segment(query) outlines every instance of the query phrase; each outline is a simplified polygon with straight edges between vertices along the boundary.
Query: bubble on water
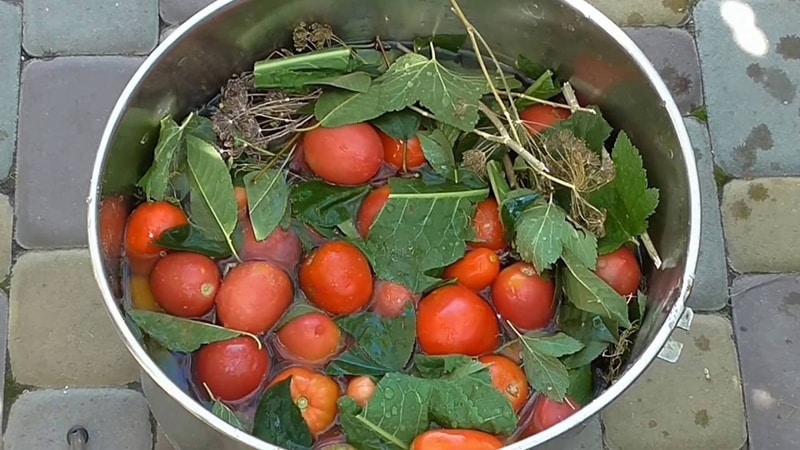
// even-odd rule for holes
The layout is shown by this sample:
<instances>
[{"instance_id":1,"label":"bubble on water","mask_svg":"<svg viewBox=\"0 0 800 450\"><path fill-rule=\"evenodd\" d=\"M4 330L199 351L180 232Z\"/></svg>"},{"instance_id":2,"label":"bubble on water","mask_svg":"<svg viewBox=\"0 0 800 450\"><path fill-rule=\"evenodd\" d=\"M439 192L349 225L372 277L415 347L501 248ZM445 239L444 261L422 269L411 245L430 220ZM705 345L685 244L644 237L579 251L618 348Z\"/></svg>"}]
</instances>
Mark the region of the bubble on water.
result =
<instances>
[{"instance_id":1,"label":"bubble on water","mask_svg":"<svg viewBox=\"0 0 800 450\"><path fill-rule=\"evenodd\" d=\"M397 415L399 412L397 407L395 406L394 405L391 409L391 415Z\"/></svg>"},{"instance_id":2,"label":"bubble on water","mask_svg":"<svg viewBox=\"0 0 800 450\"><path fill-rule=\"evenodd\" d=\"M392 399L394 396L394 391L390 389L386 389L384 393L385 398L388 399Z\"/></svg>"},{"instance_id":3,"label":"bubble on water","mask_svg":"<svg viewBox=\"0 0 800 450\"><path fill-rule=\"evenodd\" d=\"M143 136L140 141L140 144L146 144L148 141L150 137L150 134L148 133Z\"/></svg>"}]
</instances>

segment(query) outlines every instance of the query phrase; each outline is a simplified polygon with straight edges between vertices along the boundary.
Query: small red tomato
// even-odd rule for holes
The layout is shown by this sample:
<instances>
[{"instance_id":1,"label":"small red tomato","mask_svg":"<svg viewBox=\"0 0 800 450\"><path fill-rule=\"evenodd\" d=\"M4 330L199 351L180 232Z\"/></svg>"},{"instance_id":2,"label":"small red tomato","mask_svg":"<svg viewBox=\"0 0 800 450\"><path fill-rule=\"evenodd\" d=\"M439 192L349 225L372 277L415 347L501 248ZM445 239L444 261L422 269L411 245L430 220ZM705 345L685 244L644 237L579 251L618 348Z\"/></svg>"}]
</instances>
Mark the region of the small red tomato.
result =
<instances>
[{"instance_id":1,"label":"small red tomato","mask_svg":"<svg viewBox=\"0 0 800 450\"><path fill-rule=\"evenodd\" d=\"M194 364L196 380L201 387L204 383L216 398L226 401L234 401L242 399L257 390L265 379L270 367L269 356L265 347L260 348L257 342L249 337L240 337L229 340L210 344L202 347L195 357Z\"/></svg>"},{"instance_id":2,"label":"small red tomato","mask_svg":"<svg viewBox=\"0 0 800 450\"><path fill-rule=\"evenodd\" d=\"M299 280L301 288L312 303L333 315L351 314L363 308L370 300L373 290L373 279L370 266L366 258L356 246L340 241L333 241L325 244L314 251L302 264L299 271Z\"/></svg>"},{"instance_id":3,"label":"small red tomato","mask_svg":"<svg viewBox=\"0 0 800 450\"><path fill-rule=\"evenodd\" d=\"M171 253L160 259L153 269L150 278L150 287L155 300L164 311L170 314L181 317L200 317L210 312L214 305L214 300L221 282L221 278L218 267L212 259L200 254L190 253Z\"/></svg>"},{"instance_id":4,"label":"small red tomato","mask_svg":"<svg viewBox=\"0 0 800 450\"><path fill-rule=\"evenodd\" d=\"M216 297L216 310L218 319L226 327L241 331L257 334L263 333L273 327L288 308L293 299L293 289L292 282L286 272L266 262L260 261L249 261L241 264L230 270L223 281Z\"/></svg>"},{"instance_id":5,"label":"small red tomato","mask_svg":"<svg viewBox=\"0 0 800 450\"><path fill-rule=\"evenodd\" d=\"M252 225L250 220L245 218L241 221L241 225L243 233L243 243L240 252L240 256L244 261L255 260L261 260L271 262L290 273L294 271L302 256L302 245L296 234L290 230L285 230L279 226L262 241L257 241L254 232Z\"/></svg>"},{"instance_id":6,"label":"small red tomato","mask_svg":"<svg viewBox=\"0 0 800 450\"><path fill-rule=\"evenodd\" d=\"M632 250L627 247L622 247L611 253L599 256L597 262L596 274L618 293L623 296L629 296L636 293L640 283L642 273L636 256Z\"/></svg>"},{"instance_id":7,"label":"small red tomato","mask_svg":"<svg viewBox=\"0 0 800 450\"><path fill-rule=\"evenodd\" d=\"M188 224L186 217L180 208L166 202L151 202L142 204L135 209L128 219L125 231L125 252L133 271L138 274L145 275L149 274L155 264L166 249L156 244L164 232L170 229Z\"/></svg>"},{"instance_id":8,"label":"small red tomato","mask_svg":"<svg viewBox=\"0 0 800 450\"><path fill-rule=\"evenodd\" d=\"M526 377L520 366L509 359L505 357L497 355L487 355L479 358L479 362L487 365L493 385L499 391L509 400L515 412L519 412L526 403L530 392Z\"/></svg>"},{"instance_id":9,"label":"small red tomato","mask_svg":"<svg viewBox=\"0 0 800 450\"><path fill-rule=\"evenodd\" d=\"M498 204L494 198L490 198L479 203L473 220L473 226L475 230L477 241L469 243L472 248L487 248L491 250L498 251L503 249L507 246L504 240L504 229L500 218Z\"/></svg>"},{"instance_id":10,"label":"small red tomato","mask_svg":"<svg viewBox=\"0 0 800 450\"><path fill-rule=\"evenodd\" d=\"M492 285L491 296L492 301L497 311L504 320L508 320L515 326L524 330L533 330L546 327L552 320L556 311L555 292L555 284L553 280L540 277L533 266L522 262L518 262L502 270Z\"/></svg>"},{"instance_id":11,"label":"small red tomato","mask_svg":"<svg viewBox=\"0 0 800 450\"><path fill-rule=\"evenodd\" d=\"M496 450L503 447L503 442L496 437L490 434L474 430L448 429L437 429L428 431L416 437L411 445L410 450Z\"/></svg>"},{"instance_id":12,"label":"small red tomato","mask_svg":"<svg viewBox=\"0 0 800 450\"><path fill-rule=\"evenodd\" d=\"M368 124L362 123L333 128L318 127L306 133L303 138L304 155L306 163L315 174L328 182L341 185L360 185L367 182L378 173L383 162L383 147L380 138L374 128Z\"/></svg>"},{"instance_id":13,"label":"small red tomato","mask_svg":"<svg viewBox=\"0 0 800 450\"><path fill-rule=\"evenodd\" d=\"M326 362L337 352L341 344L341 333L335 322L325 315L320 313L308 313L291 320L277 332L277 341L293 359L310 364L322 364Z\"/></svg>"},{"instance_id":14,"label":"small red tomato","mask_svg":"<svg viewBox=\"0 0 800 450\"><path fill-rule=\"evenodd\" d=\"M279 373L269 386L273 386L291 376L290 387L291 397L300 410L303 417L313 435L317 436L331 427L338 414L338 408L337 401L340 395L340 387L333 379L322 374L302 367L293 367Z\"/></svg>"},{"instance_id":15,"label":"small red tomato","mask_svg":"<svg viewBox=\"0 0 800 450\"><path fill-rule=\"evenodd\" d=\"M476 356L494 351L499 345L500 331L495 312L481 297L463 286L451 285L436 289L421 300L418 307L417 328L418 343L422 351L430 355L462 354L469 356Z\"/></svg>"},{"instance_id":16,"label":"small red tomato","mask_svg":"<svg viewBox=\"0 0 800 450\"><path fill-rule=\"evenodd\" d=\"M532 136L537 135L544 130L549 128L559 122L568 119L571 114L569 109L553 107L546 105L535 105L526 109L520 113L520 118Z\"/></svg>"},{"instance_id":17,"label":"small red tomato","mask_svg":"<svg viewBox=\"0 0 800 450\"><path fill-rule=\"evenodd\" d=\"M369 376L360 376L352 379L347 386L346 395L350 397L362 408L366 407L367 403L371 400L375 393L376 389L376 384Z\"/></svg>"},{"instance_id":18,"label":"small red tomato","mask_svg":"<svg viewBox=\"0 0 800 450\"><path fill-rule=\"evenodd\" d=\"M388 201L391 190L388 185L374 190L365 197L359 210L357 218L357 229L362 238L367 238L371 227Z\"/></svg>"},{"instance_id":19,"label":"small red tomato","mask_svg":"<svg viewBox=\"0 0 800 450\"><path fill-rule=\"evenodd\" d=\"M406 141L397 140L382 132L378 131L383 147L385 162L394 169L405 171L409 171L418 169L424 165L426 161L419 138L415 136L411 139Z\"/></svg>"},{"instance_id":20,"label":"small red tomato","mask_svg":"<svg viewBox=\"0 0 800 450\"><path fill-rule=\"evenodd\" d=\"M500 272L500 259L494 251L484 248L478 248L467 253L463 258L447 268L444 272L445 279L454 279L460 284L474 291L480 291L491 285L494 280Z\"/></svg>"},{"instance_id":21,"label":"small red tomato","mask_svg":"<svg viewBox=\"0 0 800 450\"><path fill-rule=\"evenodd\" d=\"M373 303L374 301L373 311L378 314L384 317L396 317L402 314L407 304L412 302L416 305L418 297L405 287L399 284L381 280L377 280L375 284L373 294Z\"/></svg>"},{"instance_id":22,"label":"small red tomato","mask_svg":"<svg viewBox=\"0 0 800 450\"><path fill-rule=\"evenodd\" d=\"M525 432L526 437L530 436L545 430L557 424L571 416L581 408L580 404L567 397L563 403L559 403L541 394L535 401L532 414L532 419Z\"/></svg>"}]
</instances>

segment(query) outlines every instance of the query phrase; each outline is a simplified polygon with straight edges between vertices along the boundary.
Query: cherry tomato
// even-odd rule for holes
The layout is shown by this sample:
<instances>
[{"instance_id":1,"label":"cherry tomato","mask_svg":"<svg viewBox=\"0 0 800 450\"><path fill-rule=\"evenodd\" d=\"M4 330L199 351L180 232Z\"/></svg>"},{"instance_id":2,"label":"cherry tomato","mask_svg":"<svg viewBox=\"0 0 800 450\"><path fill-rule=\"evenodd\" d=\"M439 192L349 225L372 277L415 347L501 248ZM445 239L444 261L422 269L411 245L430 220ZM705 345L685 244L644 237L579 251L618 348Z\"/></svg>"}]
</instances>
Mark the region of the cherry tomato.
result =
<instances>
[{"instance_id":1,"label":"cherry tomato","mask_svg":"<svg viewBox=\"0 0 800 450\"><path fill-rule=\"evenodd\" d=\"M428 431L416 437L411 445L410 450L496 450L503 447L503 442L496 437L490 434L474 430L448 429L429 430Z\"/></svg>"},{"instance_id":2,"label":"cherry tomato","mask_svg":"<svg viewBox=\"0 0 800 450\"><path fill-rule=\"evenodd\" d=\"M196 379L199 386L206 385L215 397L225 401L234 401L242 399L257 390L265 379L270 367L270 360L265 346L260 346L252 337L239 337L229 340L210 344L202 347L195 357L194 364Z\"/></svg>"},{"instance_id":3,"label":"cherry tomato","mask_svg":"<svg viewBox=\"0 0 800 450\"><path fill-rule=\"evenodd\" d=\"M341 343L341 332L335 322L325 315L320 313L308 313L291 320L277 332L278 343L284 348L289 355L300 362L315 364L321 364L326 362L339 350Z\"/></svg>"},{"instance_id":4,"label":"cherry tomato","mask_svg":"<svg viewBox=\"0 0 800 450\"><path fill-rule=\"evenodd\" d=\"M636 293L640 283L642 273L636 256L632 250L627 247L620 247L619 249L611 253L599 256L597 262L596 274L618 293L623 296L629 296Z\"/></svg>"},{"instance_id":5,"label":"cherry tomato","mask_svg":"<svg viewBox=\"0 0 800 450\"><path fill-rule=\"evenodd\" d=\"M415 305L420 298L415 295L407 288L399 284L381 280L377 280L374 286L373 297L373 311L378 314L384 317L396 317L402 314L407 304L412 301Z\"/></svg>"},{"instance_id":6,"label":"cherry tomato","mask_svg":"<svg viewBox=\"0 0 800 450\"><path fill-rule=\"evenodd\" d=\"M568 119L571 114L569 109L553 107L546 105L535 105L526 109L520 113L520 118L530 134L534 136L547 129L559 122Z\"/></svg>"},{"instance_id":7,"label":"cherry tomato","mask_svg":"<svg viewBox=\"0 0 800 450\"><path fill-rule=\"evenodd\" d=\"M195 253L171 253L160 259L153 269L150 278L150 287L156 301L165 312L180 317L200 317L210 312L214 305L214 300L221 282L221 278L217 265L211 258Z\"/></svg>"},{"instance_id":8,"label":"cherry tomato","mask_svg":"<svg viewBox=\"0 0 800 450\"><path fill-rule=\"evenodd\" d=\"M563 403L559 403L542 394L535 401L532 414L532 419L525 433L527 437L545 430L557 424L571 416L581 408L581 405L567 397Z\"/></svg>"},{"instance_id":9,"label":"cherry tomato","mask_svg":"<svg viewBox=\"0 0 800 450\"><path fill-rule=\"evenodd\" d=\"M218 319L226 327L241 331L257 334L263 333L273 327L288 308L293 299L293 289L292 282L286 272L269 263L262 261L247 261L230 270L223 281L216 298L216 310Z\"/></svg>"},{"instance_id":10,"label":"cherry tomato","mask_svg":"<svg viewBox=\"0 0 800 450\"><path fill-rule=\"evenodd\" d=\"M526 403L530 392L526 377L520 366L509 359L505 357L497 355L487 355L479 358L479 361L487 366L494 386L509 400L515 412L519 412Z\"/></svg>"},{"instance_id":11,"label":"cherry tomato","mask_svg":"<svg viewBox=\"0 0 800 450\"><path fill-rule=\"evenodd\" d=\"M367 403L371 400L375 393L376 389L376 383L368 376L361 376L351 379L347 386L346 395L350 397L362 408L366 407Z\"/></svg>"},{"instance_id":12,"label":"cherry tomato","mask_svg":"<svg viewBox=\"0 0 800 450\"><path fill-rule=\"evenodd\" d=\"M340 395L340 387L334 380L320 373L299 367L293 367L282 372L272 381L271 386L291 377L290 388L292 398L298 407L312 434L317 436L329 428L333 423L338 413L337 401Z\"/></svg>"},{"instance_id":13,"label":"cherry tomato","mask_svg":"<svg viewBox=\"0 0 800 450\"><path fill-rule=\"evenodd\" d=\"M368 124L362 123L333 128L319 127L306 133L303 138L304 155L306 163L315 174L328 182L341 185L360 185L365 183L377 174L383 164L383 148L380 137L373 127Z\"/></svg>"},{"instance_id":14,"label":"cherry tomato","mask_svg":"<svg viewBox=\"0 0 800 450\"><path fill-rule=\"evenodd\" d=\"M360 235L366 239L369 233L371 227L388 201L391 190L388 185L374 190L366 196L359 210L357 218L357 228Z\"/></svg>"},{"instance_id":15,"label":"cherry tomato","mask_svg":"<svg viewBox=\"0 0 800 450\"><path fill-rule=\"evenodd\" d=\"M326 243L317 249L302 263L299 273L299 279L301 287L310 301L327 312L336 315L353 313L363 308L369 301L373 291L373 279L370 266L367 260L360 250L351 244L339 241Z\"/></svg>"},{"instance_id":16,"label":"cherry tomato","mask_svg":"<svg viewBox=\"0 0 800 450\"><path fill-rule=\"evenodd\" d=\"M469 356L476 356L493 351L499 346L500 331L496 316L491 307L479 296L463 286L450 285L436 289L421 300L418 307L417 328L418 341L422 351L430 355L462 354Z\"/></svg>"},{"instance_id":17,"label":"cherry tomato","mask_svg":"<svg viewBox=\"0 0 800 450\"><path fill-rule=\"evenodd\" d=\"M515 326L524 330L532 330L546 327L553 319L556 307L555 296L555 284L553 280L540 277L532 265L522 262L518 262L502 270L492 285L491 296L492 301L497 311L504 320L508 320Z\"/></svg>"},{"instance_id":18,"label":"cherry tomato","mask_svg":"<svg viewBox=\"0 0 800 450\"><path fill-rule=\"evenodd\" d=\"M126 223L128 219L129 208L127 200L122 196L116 196L103 199L100 206L99 220L100 236L100 243L102 248L104 263L107 270L112 277L112 281L116 297L121 297L120 282L120 266Z\"/></svg>"},{"instance_id":19,"label":"cherry tomato","mask_svg":"<svg viewBox=\"0 0 800 450\"><path fill-rule=\"evenodd\" d=\"M248 202L247 198L246 189L238 186L234 188L237 205L238 213L240 218L247 215L249 210L248 207Z\"/></svg>"},{"instance_id":20,"label":"cherry tomato","mask_svg":"<svg viewBox=\"0 0 800 450\"><path fill-rule=\"evenodd\" d=\"M418 169L424 165L426 161L419 138L416 136L409 140L405 141L398 140L380 131L378 131L382 144L384 160L392 168L404 171L409 171Z\"/></svg>"},{"instance_id":21,"label":"cherry tomato","mask_svg":"<svg viewBox=\"0 0 800 450\"><path fill-rule=\"evenodd\" d=\"M254 232L251 221L246 218L240 221L243 233L243 243L239 253L240 257L245 261L254 260L261 260L273 263L289 273L294 271L302 256L302 245L297 235L292 230L285 230L279 226L262 241L257 241Z\"/></svg>"},{"instance_id":22,"label":"cherry tomato","mask_svg":"<svg viewBox=\"0 0 800 450\"><path fill-rule=\"evenodd\" d=\"M130 279L129 285L129 290L132 302L133 308L137 310L143 310L157 312L163 312L154 297L150 285L150 280L147 276L137 275L133 275Z\"/></svg>"},{"instance_id":23,"label":"cherry tomato","mask_svg":"<svg viewBox=\"0 0 800 450\"><path fill-rule=\"evenodd\" d=\"M467 253L463 258L447 268L444 272L445 279L454 279L460 284L474 291L480 291L491 285L500 272L500 259L494 251L484 248L478 248Z\"/></svg>"},{"instance_id":24,"label":"cherry tomato","mask_svg":"<svg viewBox=\"0 0 800 450\"><path fill-rule=\"evenodd\" d=\"M186 217L181 209L167 202L151 202L139 205L129 217L125 232L125 251L132 269L136 273L146 275L150 272L160 256L166 249L156 244L164 231L188 224Z\"/></svg>"},{"instance_id":25,"label":"cherry tomato","mask_svg":"<svg viewBox=\"0 0 800 450\"><path fill-rule=\"evenodd\" d=\"M490 198L479 203L473 221L473 226L475 230L477 241L470 243L471 247L476 248L485 248L496 251L503 250L506 246L504 239L504 229L501 221L497 202L494 198Z\"/></svg>"}]
</instances>

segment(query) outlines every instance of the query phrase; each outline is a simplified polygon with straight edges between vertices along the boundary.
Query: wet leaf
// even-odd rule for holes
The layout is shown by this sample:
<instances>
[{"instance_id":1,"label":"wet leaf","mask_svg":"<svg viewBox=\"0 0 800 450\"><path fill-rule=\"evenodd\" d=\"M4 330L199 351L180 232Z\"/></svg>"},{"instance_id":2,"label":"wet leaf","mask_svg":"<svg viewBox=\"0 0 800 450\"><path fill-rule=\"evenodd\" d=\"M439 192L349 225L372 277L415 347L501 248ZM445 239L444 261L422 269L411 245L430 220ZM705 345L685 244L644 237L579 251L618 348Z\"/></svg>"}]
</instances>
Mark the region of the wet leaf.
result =
<instances>
[{"instance_id":1,"label":"wet leaf","mask_svg":"<svg viewBox=\"0 0 800 450\"><path fill-rule=\"evenodd\" d=\"M199 321L181 318L166 314L141 310L127 311L128 316L149 336L171 351L186 353L190 353L199 349L202 345L231 339L247 334Z\"/></svg>"},{"instance_id":2,"label":"wet leaf","mask_svg":"<svg viewBox=\"0 0 800 450\"><path fill-rule=\"evenodd\" d=\"M544 73L548 71L547 67L539 63L535 62L528 58L522 55L518 55L515 64L518 70L524 75L529 78L533 80L539 79Z\"/></svg>"},{"instance_id":3,"label":"wet leaf","mask_svg":"<svg viewBox=\"0 0 800 450\"><path fill-rule=\"evenodd\" d=\"M446 135L440 129L436 129L429 132L420 132L419 137L424 156L434 170L441 175L449 180L458 182L458 174L454 156L452 146Z\"/></svg>"},{"instance_id":4,"label":"wet leaf","mask_svg":"<svg viewBox=\"0 0 800 450\"><path fill-rule=\"evenodd\" d=\"M252 172L245 175L243 180L246 191L250 218L256 240L261 242L268 237L280 223L285 215L289 202L289 190L283 170L269 170L263 173L259 172Z\"/></svg>"},{"instance_id":5,"label":"wet leaf","mask_svg":"<svg viewBox=\"0 0 800 450\"><path fill-rule=\"evenodd\" d=\"M533 389L538 391L558 402L562 402L570 385L569 374L566 367L558 358L579 351L583 347L581 343L562 333L551 336L521 336L520 341L522 345L523 367L529 383Z\"/></svg>"},{"instance_id":6,"label":"wet leaf","mask_svg":"<svg viewBox=\"0 0 800 450\"><path fill-rule=\"evenodd\" d=\"M333 128L372 120L382 115L388 111L380 102L380 90L375 83L365 92L352 92L340 89L325 90L315 103L314 114L322 127Z\"/></svg>"},{"instance_id":7,"label":"wet leaf","mask_svg":"<svg viewBox=\"0 0 800 450\"><path fill-rule=\"evenodd\" d=\"M613 129L603 117L598 108L594 107L595 113L580 111L575 112L566 120L559 122L543 133L543 139L552 134L557 134L564 130L570 131L576 137L584 141L589 149L598 153L605 148L605 142L609 137Z\"/></svg>"},{"instance_id":8,"label":"wet leaf","mask_svg":"<svg viewBox=\"0 0 800 450\"><path fill-rule=\"evenodd\" d=\"M580 351L563 359L563 362L568 369L574 369L590 365L595 360L601 356L609 346L610 344L606 342L594 341L589 341L585 343L585 347Z\"/></svg>"},{"instance_id":9,"label":"wet leaf","mask_svg":"<svg viewBox=\"0 0 800 450\"><path fill-rule=\"evenodd\" d=\"M352 187L334 186L319 180L311 180L292 186L290 197L293 212L296 218L318 230L323 229L331 229L348 220L354 219L357 215L361 203L370 190L368 186Z\"/></svg>"},{"instance_id":10,"label":"wet leaf","mask_svg":"<svg viewBox=\"0 0 800 450\"><path fill-rule=\"evenodd\" d=\"M547 70L535 80L523 93L528 96L539 99L548 100L561 93L561 87L556 84L553 78L553 73ZM522 98L516 104L517 108L525 108L537 104L535 101Z\"/></svg>"},{"instance_id":11,"label":"wet leaf","mask_svg":"<svg viewBox=\"0 0 800 450\"><path fill-rule=\"evenodd\" d=\"M164 200L169 191L168 189L171 176L174 166L174 159L182 144L184 127L179 126L169 115L161 120L159 139L154 152L154 159L152 164L144 176L139 182L139 186L143 187L146 197L152 200L157 201Z\"/></svg>"},{"instance_id":12,"label":"wet leaf","mask_svg":"<svg viewBox=\"0 0 800 450\"><path fill-rule=\"evenodd\" d=\"M626 300L593 272L567 258L565 260L566 266L563 272L563 280L566 295L569 301L579 309L600 315L605 318L610 319L624 328L630 327Z\"/></svg>"},{"instance_id":13,"label":"wet leaf","mask_svg":"<svg viewBox=\"0 0 800 450\"><path fill-rule=\"evenodd\" d=\"M403 141L407 141L417 136L421 122L421 117L416 113L408 109L404 109L399 111L386 113L370 122L387 135L397 140Z\"/></svg>"},{"instance_id":14,"label":"wet leaf","mask_svg":"<svg viewBox=\"0 0 800 450\"><path fill-rule=\"evenodd\" d=\"M253 433L255 437L288 450L310 450L313 445L313 437L299 409L292 399L290 388L291 377L276 384L267 391L259 402L255 415Z\"/></svg>"},{"instance_id":15,"label":"wet leaf","mask_svg":"<svg viewBox=\"0 0 800 450\"><path fill-rule=\"evenodd\" d=\"M249 433L249 431L242 421L238 417L230 408L218 400L214 400L212 407L212 413L223 420L227 423L241 430Z\"/></svg>"},{"instance_id":16,"label":"wet leaf","mask_svg":"<svg viewBox=\"0 0 800 450\"><path fill-rule=\"evenodd\" d=\"M587 365L581 367L569 370L570 385L566 395L581 405L586 405L592 401L594 397L594 390L592 372L591 367Z\"/></svg>"},{"instance_id":17,"label":"wet leaf","mask_svg":"<svg viewBox=\"0 0 800 450\"><path fill-rule=\"evenodd\" d=\"M432 43L436 47L456 53L460 51L466 43L467 39L467 35L463 34L440 34L433 36L417 37L414 41L414 51L418 53L423 50L427 50Z\"/></svg>"},{"instance_id":18,"label":"wet leaf","mask_svg":"<svg viewBox=\"0 0 800 450\"><path fill-rule=\"evenodd\" d=\"M157 242L158 245L172 250L185 251L202 254L217 259L224 259L230 257L232 253L226 242L209 238L207 234L191 225L185 225L167 230L163 233Z\"/></svg>"},{"instance_id":19,"label":"wet leaf","mask_svg":"<svg viewBox=\"0 0 800 450\"><path fill-rule=\"evenodd\" d=\"M371 86L372 80L371 76L364 72L353 72L348 74L325 78L316 80L312 83L308 84L322 85L326 85L354 92L367 92Z\"/></svg>"}]
</instances>

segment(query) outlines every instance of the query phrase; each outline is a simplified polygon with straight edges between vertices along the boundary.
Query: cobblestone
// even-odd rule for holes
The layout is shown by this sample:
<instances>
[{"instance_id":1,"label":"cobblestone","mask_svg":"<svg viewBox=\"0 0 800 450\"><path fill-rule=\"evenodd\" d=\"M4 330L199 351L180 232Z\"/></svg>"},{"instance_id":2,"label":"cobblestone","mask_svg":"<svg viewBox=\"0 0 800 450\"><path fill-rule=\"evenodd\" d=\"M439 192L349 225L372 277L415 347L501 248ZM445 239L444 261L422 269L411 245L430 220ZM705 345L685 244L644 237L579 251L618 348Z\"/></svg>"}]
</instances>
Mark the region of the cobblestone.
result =
<instances>
[{"instance_id":1,"label":"cobblestone","mask_svg":"<svg viewBox=\"0 0 800 450\"><path fill-rule=\"evenodd\" d=\"M213 0L160 0L160 11L162 19L169 24L179 24L185 21L194 14L213 2Z\"/></svg>"},{"instance_id":2,"label":"cobblestone","mask_svg":"<svg viewBox=\"0 0 800 450\"><path fill-rule=\"evenodd\" d=\"M551 441L536 448L543 450L603 450L602 437L602 431L599 417L595 417L587 422L582 430L577 434L567 439L562 438Z\"/></svg>"},{"instance_id":3,"label":"cobblestone","mask_svg":"<svg viewBox=\"0 0 800 450\"><path fill-rule=\"evenodd\" d=\"M17 118L19 87L19 73L21 54L21 11L19 6L4 2L0 2L0 179L7 178L13 161L17 132Z\"/></svg>"},{"instance_id":4,"label":"cobblestone","mask_svg":"<svg viewBox=\"0 0 800 450\"><path fill-rule=\"evenodd\" d=\"M628 0L624 1L614 0L587 0L620 25L631 26L654 25L676 26L685 23L688 17L689 9L694 0Z\"/></svg>"}]
</instances>

